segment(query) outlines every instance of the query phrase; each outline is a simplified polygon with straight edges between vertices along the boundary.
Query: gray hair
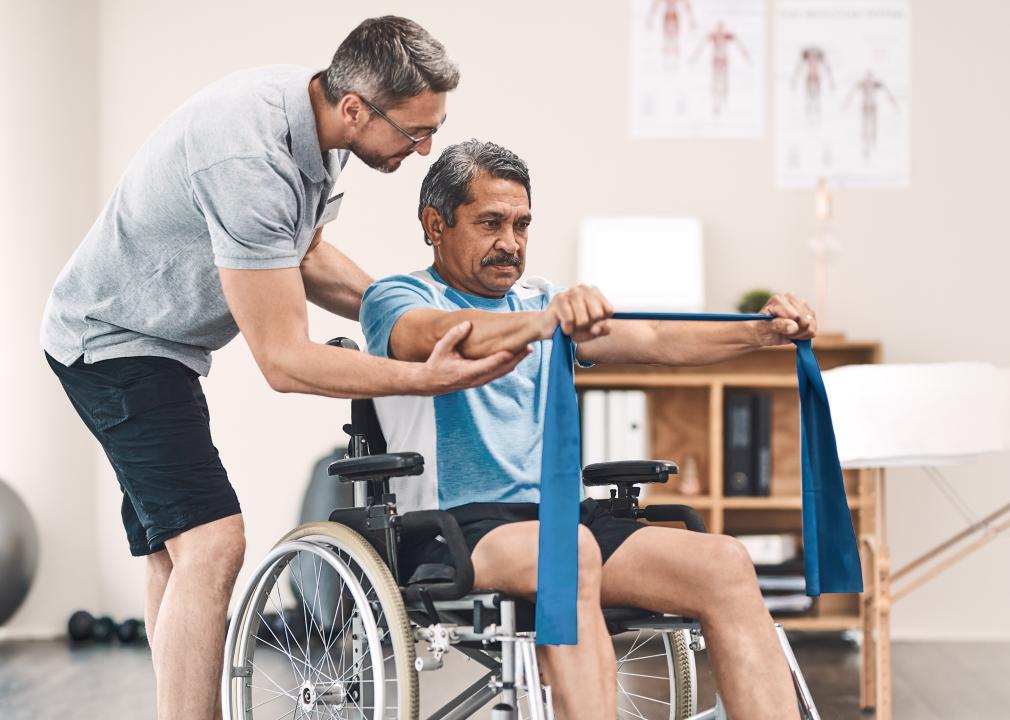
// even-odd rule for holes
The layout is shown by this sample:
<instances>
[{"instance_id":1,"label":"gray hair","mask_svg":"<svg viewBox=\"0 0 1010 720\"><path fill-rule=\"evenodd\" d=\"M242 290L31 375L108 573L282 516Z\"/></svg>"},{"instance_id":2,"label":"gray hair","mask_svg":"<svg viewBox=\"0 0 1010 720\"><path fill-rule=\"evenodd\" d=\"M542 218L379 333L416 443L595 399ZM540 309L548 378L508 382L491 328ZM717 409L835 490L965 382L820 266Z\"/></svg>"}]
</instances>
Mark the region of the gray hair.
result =
<instances>
[{"instance_id":1,"label":"gray hair","mask_svg":"<svg viewBox=\"0 0 1010 720\"><path fill-rule=\"evenodd\" d=\"M450 228L456 223L455 212L458 207L474 200L470 194L471 184L480 172L495 178L514 181L524 186L531 205L530 175L526 163L517 155L508 149L494 143L472 139L465 142L447 146L429 169L422 183L418 211L419 220L426 207L431 207L437 211ZM425 232L425 244L432 245L431 241Z\"/></svg>"},{"instance_id":2,"label":"gray hair","mask_svg":"<svg viewBox=\"0 0 1010 720\"><path fill-rule=\"evenodd\" d=\"M456 88L459 78L458 68L448 57L444 47L419 25L408 19L392 15L364 20L340 44L324 77L323 88L329 103L336 104L348 92L360 93L382 109L392 108L428 89L434 92L447 92Z\"/></svg>"}]
</instances>

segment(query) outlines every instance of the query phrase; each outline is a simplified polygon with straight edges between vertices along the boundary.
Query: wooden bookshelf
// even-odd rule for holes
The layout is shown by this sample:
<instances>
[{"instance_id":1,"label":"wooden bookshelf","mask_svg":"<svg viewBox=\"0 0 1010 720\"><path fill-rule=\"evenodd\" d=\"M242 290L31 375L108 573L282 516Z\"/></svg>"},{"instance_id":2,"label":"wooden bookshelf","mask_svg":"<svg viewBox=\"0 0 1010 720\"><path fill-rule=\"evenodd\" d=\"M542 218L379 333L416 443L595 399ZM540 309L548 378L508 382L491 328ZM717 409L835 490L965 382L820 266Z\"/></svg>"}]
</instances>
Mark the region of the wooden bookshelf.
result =
<instances>
[{"instance_id":1,"label":"wooden bookshelf","mask_svg":"<svg viewBox=\"0 0 1010 720\"><path fill-rule=\"evenodd\" d=\"M713 365L689 368L667 368L656 366L614 365L577 370L576 385L579 389L635 389L647 392L650 445L653 458L677 461L683 471L689 456L695 460L702 487L701 495L683 495L679 490L679 478L672 478L666 486L644 486L641 503L674 503L690 505L700 512L711 532L738 534L791 532L801 537L800 415L796 386L795 350L792 345L766 349ZM769 497L726 497L723 493L723 404L725 391L739 388L760 390L772 396L772 489ZM864 629L860 595L821 595L808 613L777 618L789 631L834 632ZM843 474L857 537L875 537L876 500L871 470L846 470ZM817 338L813 345L822 371L844 365L880 362L880 346L876 343ZM864 655L870 651L868 640L863 646Z\"/></svg>"}]
</instances>

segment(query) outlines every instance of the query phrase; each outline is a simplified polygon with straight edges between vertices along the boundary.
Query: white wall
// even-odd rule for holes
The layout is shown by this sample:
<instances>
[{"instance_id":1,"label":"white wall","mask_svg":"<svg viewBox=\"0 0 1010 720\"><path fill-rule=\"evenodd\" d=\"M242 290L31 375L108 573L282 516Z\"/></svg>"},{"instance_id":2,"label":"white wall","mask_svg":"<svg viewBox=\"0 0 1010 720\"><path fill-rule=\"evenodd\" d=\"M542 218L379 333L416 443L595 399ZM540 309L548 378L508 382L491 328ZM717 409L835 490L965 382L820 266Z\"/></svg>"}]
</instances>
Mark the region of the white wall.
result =
<instances>
[{"instance_id":1,"label":"white wall","mask_svg":"<svg viewBox=\"0 0 1010 720\"><path fill-rule=\"evenodd\" d=\"M63 623L74 606L95 606L101 593L95 580L96 530L92 455L94 445L45 362L37 339L42 310L52 281L94 219L97 198L96 177L97 150L96 3L90 1L35 3L1 0L0 5L0 104L0 268L0 303L5 321L0 353L0 476L22 496L34 517L40 536L39 565L29 597L9 625L23 634L49 631Z\"/></svg>"},{"instance_id":2,"label":"white wall","mask_svg":"<svg viewBox=\"0 0 1010 720\"><path fill-rule=\"evenodd\" d=\"M739 292L760 284L812 294L812 267L804 245L814 229L811 192L774 189L770 132L759 140L628 140L626 127L628 10L626 3L514 2L496 8L480 3L371 3L365 6L313 1L283 6L263 0L212 3L101 1L98 16L98 196L106 198L131 155L162 118L197 88L236 68L279 62L324 66L342 37L367 12L411 15L444 42L464 72L436 147L475 135L511 146L531 164L535 221L529 269L564 283L573 279L577 221L586 214L659 213L698 215L706 227L708 304L712 310L728 309ZM887 361L903 362L973 359L1010 364L1010 336L1001 331L1008 302L997 291L1010 256L1000 205L1010 153L1007 137L1010 91L996 71L1010 65L1010 51L1000 35L1010 21L1010 8L997 0L912 0L912 182L907 190L841 192L836 199L836 230L844 249L833 270L832 325L854 338L882 340ZM341 401L273 394L259 376L241 339L217 354L207 386L215 437L245 508L251 562L293 523L312 460L340 441L348 405ZM430 160L413 158L389 178L352 163L342 179L348 191L341 218L327 236L376 276L415 268L429 261L414 218L417 189ZM896 637L1010 637L1010 620L1004 611L1010 599L1010 542L997 542L895 608ZM893 473L889 501L892 549L896 564L958 524L933 491L911 472ZM130 560L118 524L118 493L107 470L98 471L100 567L108 610L139 613L141 563ZM978 507L1005 500L1010 461L1003 456L949 472ZM313 338L359 334L351 323L312 314ZM69 250L56 232L41 238L36 252L57 256ZM18 293L38 298L47 291L52 272L47 276ZM80 516L82 532L93 532L93 520ZM16 339L34 349L34 336L27 332Z\"/></svg>"}]
</instances>

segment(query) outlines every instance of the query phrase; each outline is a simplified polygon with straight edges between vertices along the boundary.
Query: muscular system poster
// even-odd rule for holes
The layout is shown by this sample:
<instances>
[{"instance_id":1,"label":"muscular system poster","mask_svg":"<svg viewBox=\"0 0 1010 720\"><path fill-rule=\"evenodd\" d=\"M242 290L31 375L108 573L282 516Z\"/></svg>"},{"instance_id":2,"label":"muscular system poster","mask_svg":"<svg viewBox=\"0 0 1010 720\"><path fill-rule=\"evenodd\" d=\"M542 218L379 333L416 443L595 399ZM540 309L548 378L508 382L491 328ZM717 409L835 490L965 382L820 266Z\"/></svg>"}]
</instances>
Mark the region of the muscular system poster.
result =
<instances>
[{"instance_id":1,"label":"muscular system poster","mask_svg":"<svg viewBox=\"0 0 1010 720\"><path fill-rule=\"evenodd\" d=\"M758 137L764 132L766 0L631 0L630 77L630 133L632 137L675 137L679 136Z\"/></svg>"},{"instance_id":2,"label":"muscular system poster","mask_svg":"<svg viewBox=\"0 0 1010 720\"><path fill-rule=\"evenodd\" d=\"M909 65L907 0L779 0L777 7L775 53L775 78L776 176L781 187L814 187L821 177L836 186L903 187L908 183Z\"/></svg>"}]
</instances>

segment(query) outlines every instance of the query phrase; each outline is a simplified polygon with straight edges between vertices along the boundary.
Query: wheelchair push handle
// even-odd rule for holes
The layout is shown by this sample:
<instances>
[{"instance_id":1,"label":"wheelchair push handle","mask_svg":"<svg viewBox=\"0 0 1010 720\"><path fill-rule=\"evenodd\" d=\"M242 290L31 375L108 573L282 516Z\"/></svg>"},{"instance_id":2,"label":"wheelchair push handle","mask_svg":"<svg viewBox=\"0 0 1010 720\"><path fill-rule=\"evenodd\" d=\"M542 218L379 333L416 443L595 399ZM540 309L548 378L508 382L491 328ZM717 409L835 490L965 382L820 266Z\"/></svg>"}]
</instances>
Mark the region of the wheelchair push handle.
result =
<instances>
[{"instance_id":1,"label":"wheelchair push handle","mask_svg":"<svg viewBox=\"0 0 1010 720\"><path fill-rule=\"evenodd\" d=\"M432 600L449 600L461 598L473 589L474 572L469 550L457 521L449 512L435 510L420 510L406 513L400 517L400 528L406 542L410 542L409 536L430 537L441 535L446 541L455 569L455 575L451 583L440 583L423 586L417 585L408 586L404 592L406 598L413 601L420 600L420 591L424 590Z\"/></svg>"}]
</instances>

